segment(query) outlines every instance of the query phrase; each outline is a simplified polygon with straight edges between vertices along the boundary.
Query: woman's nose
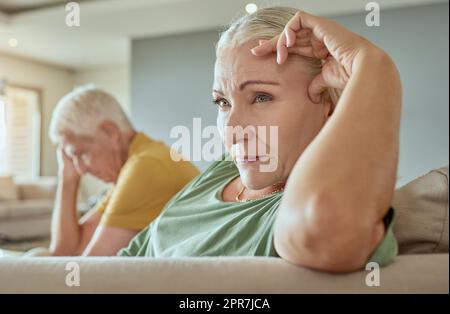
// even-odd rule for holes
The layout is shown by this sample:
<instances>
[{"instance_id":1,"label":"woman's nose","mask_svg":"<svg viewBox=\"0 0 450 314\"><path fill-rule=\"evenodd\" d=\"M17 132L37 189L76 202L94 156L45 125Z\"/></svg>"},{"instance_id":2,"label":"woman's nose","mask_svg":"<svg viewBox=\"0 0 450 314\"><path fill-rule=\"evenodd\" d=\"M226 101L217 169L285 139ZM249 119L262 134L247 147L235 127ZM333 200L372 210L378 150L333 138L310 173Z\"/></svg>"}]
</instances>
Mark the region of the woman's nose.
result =
<instances>
[{"instance_id":1,"label":"woman's nose","mask_svg":"<svg viewBox=\"0 0 450 314\"><path fill-rule=\"evenodd\" d=\"M231 108L226 120L226 127L230 127L233 128L238 126L242 126L242 122L241 122L243 114L242 110L240 109L238 105L236 105Z\"/></svg>"},{"instance_id":2,"label":"woman's nose","mask_svg":"<svg viewBox=\"0 0 450 314\"><path fill-rule=\"evenodd\" d=\"M228 143L235 144L242 141L248 140L252 138L254 134L254 126L247 121L247 117L245 112L237 107L239 106L234 106L230 112L228 116L227 122L225 127L227 127L225 131Z\"/></svg>"},{"instance_id":3,"label":"woman's nose","mask_svg":"<svg viewBox=\"0 0 450 314\"><path fill-rule=\"evenodd\" d=\"M243 113L239 110L238 106L233 106L230 111L227 117L225 125L225 131L227 142L231 144L235 144L238 139L237 138L236 134L236 130L243 127L241 122L242 116Z\"/></svg>"}]
</instances>

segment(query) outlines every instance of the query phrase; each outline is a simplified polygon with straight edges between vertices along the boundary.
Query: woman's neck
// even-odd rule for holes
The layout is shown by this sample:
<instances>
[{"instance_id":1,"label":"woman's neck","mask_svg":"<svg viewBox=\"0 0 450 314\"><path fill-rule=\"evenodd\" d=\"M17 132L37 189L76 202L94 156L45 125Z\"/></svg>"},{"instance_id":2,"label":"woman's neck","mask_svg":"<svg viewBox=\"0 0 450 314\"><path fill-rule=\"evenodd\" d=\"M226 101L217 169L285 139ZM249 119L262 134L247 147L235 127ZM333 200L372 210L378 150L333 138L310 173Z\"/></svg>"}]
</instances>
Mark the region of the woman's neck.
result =
<instances>
[{"instance_id":1,"label":"woman's neck","mask_svg":"<svg viewBox=\"0 0 450 314\"><path fill-rule=\"evenodd\" d=\"M285 185L285 182L279 182L258 190L253 190L246 187L245 186L240 178L240 176L238 181L240 186L239 190L240 192L238 199L243 200L252 200L259 199L272 194L283 190Z\"/></svg>"}]
</instances>

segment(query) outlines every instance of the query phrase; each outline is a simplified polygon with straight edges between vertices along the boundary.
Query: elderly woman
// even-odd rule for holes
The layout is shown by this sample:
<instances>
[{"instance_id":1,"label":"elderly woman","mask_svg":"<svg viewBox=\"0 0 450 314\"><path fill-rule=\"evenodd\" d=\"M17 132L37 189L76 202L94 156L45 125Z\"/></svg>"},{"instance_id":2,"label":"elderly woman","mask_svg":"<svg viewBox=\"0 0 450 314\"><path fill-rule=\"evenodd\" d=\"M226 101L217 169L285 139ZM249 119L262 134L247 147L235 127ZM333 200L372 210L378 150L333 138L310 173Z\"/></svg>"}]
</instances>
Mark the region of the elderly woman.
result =
<instances>
[{"instance_id":1,"label":"elderly woman","mask_svg":"<svg viewBox=\"0 0 450 314\"><path fill-rule=\"evenodd\" d=\"M150 139L144 133L138 132L134 129L120 105L110 94L89 86L76 89L61 99L53 113L49 135L58 146L58 187L56 203L53 215L51 244L50 249L52 255L115 255L117 251L127 245L132 238L158 216L167 201L199 172L191 163L184 161L176 162L172 160L170 149L164 143ZM114 185L94 209L90 211L79 220L76 209L76 200L81 175L89 173L98 178Z\"/></svg>"},{"instance_id":2,"label":"elderly woman","mask_svg":"<svg viewBox=\"0 0 450 314\"><path fill-rule=\"evenodd\" d=\"M266 8L237 20L222 34L217 46L213 97L218 109L217 124L228 152L234 161L218 161L181 191L166 206L161 215L132 241L128 248L120 251L118 255L162 257L241 255L254 256L278 256L295 264L327 271L351 271L361 268L369 261L387 264L397 253L396 241L392 233L393 211L390 206L396 176L401 98L401 85L396 66L384 51L333 21L318 17L290 8ZM234 127L277 126L278 141L268 141L268 135L255 132L228 134ZM272 171L261 171L262 166L271 163L277 164ZM249 147L256 147L258 151L251 153Z\"/></svg>"}]
</instances>

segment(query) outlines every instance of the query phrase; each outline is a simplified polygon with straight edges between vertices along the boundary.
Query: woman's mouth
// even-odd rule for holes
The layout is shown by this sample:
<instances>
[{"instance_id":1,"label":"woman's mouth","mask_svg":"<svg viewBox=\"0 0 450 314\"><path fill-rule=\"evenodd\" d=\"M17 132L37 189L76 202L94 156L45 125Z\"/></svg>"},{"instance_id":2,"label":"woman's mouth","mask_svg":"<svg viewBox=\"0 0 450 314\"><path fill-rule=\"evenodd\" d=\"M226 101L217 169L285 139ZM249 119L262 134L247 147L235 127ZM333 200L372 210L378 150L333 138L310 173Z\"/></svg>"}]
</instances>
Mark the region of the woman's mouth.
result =
<instances>
[{"instance_id":1,"label":"woman's mouth","mask_svg":"<svg viewBox=\"0 0 450 314\"><path fill-rule=\"evenodd\" d=\"M243 164L255 163L256 162L263 161L266 159L265 156L236 156L235 159L236 163Z\"/></svg>"}]
</instances>

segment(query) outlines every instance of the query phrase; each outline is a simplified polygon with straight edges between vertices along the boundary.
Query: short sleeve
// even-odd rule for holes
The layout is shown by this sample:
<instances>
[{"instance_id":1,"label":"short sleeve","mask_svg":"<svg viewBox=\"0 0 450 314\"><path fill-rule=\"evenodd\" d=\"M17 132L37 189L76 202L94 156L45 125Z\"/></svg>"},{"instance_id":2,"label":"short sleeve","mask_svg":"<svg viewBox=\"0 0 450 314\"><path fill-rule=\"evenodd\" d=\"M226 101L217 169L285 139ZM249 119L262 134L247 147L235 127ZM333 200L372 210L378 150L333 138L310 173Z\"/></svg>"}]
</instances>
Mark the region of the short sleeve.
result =
<instances>
[{"instance_id":1,"label":"short sleeve","mask_svg":"<svg viewBox=\"0 0 450 314\"><path fill-rule=\"evenodd\" d=\"M117 256L126 257L132 257L136 256L137 257L141 257L146 255L146 251L150 240L151 226L152 225L149 225L134 237L129 243L128 247L122 249L118 251Z\"/></svg>"},{"instance_id":2,"label":"short sleeve","mask_svg":"<svg viewBox=\"0 0 450 314\"><path fill-rule=\"evenodd\" d=\"M368 262L375 262L382 266L389 264L395 258L398 253L398 247L396 239L393 232L393 227L395 220L395 210L391 207L386 215L383 220L386 228L385 234L383 239L376 249L370 257Z\"/></svg>"},{"instance_id":3,"label":"short sleeve","mask_svg":"<svg viewBox=\"0 0 450 314\"><path fill-rule=\"evenodd\" d=\"M107 207L110 199L113 192L114 188L110 188L100 201L95 205L95 210L101 213L103 213Z\"/></svg>"},{"instance_id":4,"label":"short sleeve","mask_svg":"<svg viewBox=\"0 0 450 314\"><path fill-rule=\"evenodd\" d=\"M162 162L155 158L147 156L137 157L128 160L120 172L119 177L102 216L101 225L110 226L135 230L141 230L157 217L160 213L164 206L177 191L167 168Z\"/></svg>"}]
</instances>

